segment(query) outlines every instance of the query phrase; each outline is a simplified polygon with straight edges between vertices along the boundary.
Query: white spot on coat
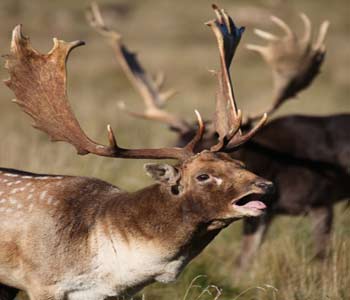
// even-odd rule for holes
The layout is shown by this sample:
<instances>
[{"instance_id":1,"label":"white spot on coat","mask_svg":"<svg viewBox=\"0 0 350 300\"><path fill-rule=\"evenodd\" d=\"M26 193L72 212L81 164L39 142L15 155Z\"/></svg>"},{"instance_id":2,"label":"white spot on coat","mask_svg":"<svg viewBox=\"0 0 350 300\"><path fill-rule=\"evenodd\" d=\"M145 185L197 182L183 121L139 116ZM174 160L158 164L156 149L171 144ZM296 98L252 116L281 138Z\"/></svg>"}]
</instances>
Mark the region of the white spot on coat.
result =
<instances>
[{"instance_id":1,"label":"white spot on coat","mask_svg":"<svg viewBox=\"0 0 350 300\"><path fill-rule=\"evenodd\" d=\"M47 192L48 191L43 191L40 196L40 200L44 200L46 196Z\"/></svg>"},{"instance_id":2,"label":"white spot on coat","mask_svg":"<svg viewBox=\"0 0 350 300\"><path fill-rule=\"evenodd\" d=\"M16 188L12 190L11 190L10 194L14 194L18 192L20 190Z\"/></svg>"}]
</instances>

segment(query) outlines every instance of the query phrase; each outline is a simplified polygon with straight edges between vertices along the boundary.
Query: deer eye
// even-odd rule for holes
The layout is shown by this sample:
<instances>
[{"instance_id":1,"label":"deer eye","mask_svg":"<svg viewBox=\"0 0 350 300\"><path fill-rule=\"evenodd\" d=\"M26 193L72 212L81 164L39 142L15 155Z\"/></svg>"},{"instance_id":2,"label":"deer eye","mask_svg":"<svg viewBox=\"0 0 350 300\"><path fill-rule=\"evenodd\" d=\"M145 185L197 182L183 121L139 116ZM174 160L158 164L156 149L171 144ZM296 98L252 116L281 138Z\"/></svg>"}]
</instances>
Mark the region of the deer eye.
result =
<instances>
[{"instance_id":1,"label":"deer eye","mask_svg":"<svg viewBox=\"0 0 350 300\"><path fill-rule=\"evenodd\" d=\"M198 175L196 178L197 180L202 182L208 180L210 178L208 174L203 173L203 174Z\"/></svg>"}]
</instances>

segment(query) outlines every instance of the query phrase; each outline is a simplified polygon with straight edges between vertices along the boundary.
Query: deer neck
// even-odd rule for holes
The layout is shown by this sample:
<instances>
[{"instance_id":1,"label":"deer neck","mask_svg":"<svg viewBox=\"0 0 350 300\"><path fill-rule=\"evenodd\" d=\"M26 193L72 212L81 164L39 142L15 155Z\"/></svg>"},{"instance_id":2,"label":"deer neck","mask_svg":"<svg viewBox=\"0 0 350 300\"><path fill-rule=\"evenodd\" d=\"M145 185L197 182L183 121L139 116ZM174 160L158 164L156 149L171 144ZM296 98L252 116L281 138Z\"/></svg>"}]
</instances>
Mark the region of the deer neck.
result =
<instances>
[{"instance_id":1,"label":"deer neck","mask_svg":"<svg viewBox=\"0 0 350 300\"><path fill-rule=\"evenodd\" d=\"M111 201L108 205L105 211L105 216L111 233L116 232L124 241L133 240L137 240L150 241L170 247L177 245L181 246L189 241L197 234L201 235L205 232L203 222L202 212L199 208L197 212L187 207L184 203L188 203L182 198L173 196L164 188L160 185L156 184L131 194L121 195L117 201Z\"/></svg>"},{"instance_id":2,"label":"deer neck","mask_svg":"<svg viewBox=\"0 0 350 300\"><path fill-rule=\"evenodd\" d=\"M120 265L117 259L132 261L146 262L151 264L144 267L151 273L137 275L138 280L144 276L142 281L155 280L165 282L173 281L189 261L202 251L211 240L221 231L219 230L206 231L207 226L200 216L199 212L191 211L182 204L187 201L173 197L159 185L153 185L135 193L121 195L119 199L111 201L107 206L104 213L103 226L100 226L104 236L108 241L110 254L116 256L116 265ZM128 269L123 273L130 273Z\"/></svg>"}]
</instances>

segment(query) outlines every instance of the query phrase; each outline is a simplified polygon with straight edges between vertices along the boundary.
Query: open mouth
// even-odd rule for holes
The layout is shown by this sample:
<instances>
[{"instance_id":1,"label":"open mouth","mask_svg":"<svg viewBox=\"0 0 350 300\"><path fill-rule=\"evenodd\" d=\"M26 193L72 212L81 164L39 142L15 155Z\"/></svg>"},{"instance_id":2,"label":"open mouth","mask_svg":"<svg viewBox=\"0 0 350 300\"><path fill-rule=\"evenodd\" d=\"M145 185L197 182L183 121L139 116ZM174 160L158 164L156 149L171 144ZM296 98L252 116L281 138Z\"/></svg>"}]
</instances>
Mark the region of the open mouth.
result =
<instances>
[{"instance_id":1,"label":"open mouth","mask_svg":"<svg viewBox=\"0 0 350 300\"><path fill-rule=\"evenodd\" d=\"M255 210L260 211L265 209L267 207L266 206L261 200L261 198L264 196L261 194L254 193L243 197L237 200L234 200L232 203L233 206L247 209L251 210Z\"/></svg>"}]
</instances>

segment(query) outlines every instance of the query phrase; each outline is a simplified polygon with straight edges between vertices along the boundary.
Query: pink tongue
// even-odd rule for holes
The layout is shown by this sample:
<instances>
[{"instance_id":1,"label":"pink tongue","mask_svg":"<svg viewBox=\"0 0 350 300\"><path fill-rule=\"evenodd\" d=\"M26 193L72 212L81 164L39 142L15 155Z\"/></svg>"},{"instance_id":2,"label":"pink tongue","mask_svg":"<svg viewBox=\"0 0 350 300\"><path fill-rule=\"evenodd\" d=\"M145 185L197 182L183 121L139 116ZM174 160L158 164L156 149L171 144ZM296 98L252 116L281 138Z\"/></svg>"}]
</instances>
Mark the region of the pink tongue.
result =
<instances>
[{"instance_id":1,"label":"pink tongue","mask_svg":"<svg viewBox=\"0 0 350 300\"><path fill-rule=\"evenodd\" d=\"M265 209L266 207L266 206L263 202L259 201L251 201L246 204L241 207L243 207L247 208L260 209Z\"/></svg>"}]
</instances>

